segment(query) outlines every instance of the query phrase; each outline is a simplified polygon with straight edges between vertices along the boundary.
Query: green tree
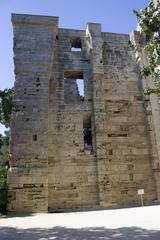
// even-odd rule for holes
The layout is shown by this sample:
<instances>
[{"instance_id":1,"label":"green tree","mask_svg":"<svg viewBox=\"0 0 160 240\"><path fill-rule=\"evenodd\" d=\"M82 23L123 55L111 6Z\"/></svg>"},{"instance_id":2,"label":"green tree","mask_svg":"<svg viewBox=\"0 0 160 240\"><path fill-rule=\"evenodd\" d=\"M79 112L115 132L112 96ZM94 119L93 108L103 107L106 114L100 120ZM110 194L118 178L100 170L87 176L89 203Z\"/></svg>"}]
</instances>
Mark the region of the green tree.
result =
<instances>
[{"instance_id":1,"label":"green tree","mask_svg":"<svg viewBox=\"0 0 160 240\"><path fill-rule=\"evenodd\" d=\"M154 88L147 87L144 91L144 94L147 95L153 94L160 95L160 3L159 1L151 0L148 5L144 10L134 11L137 16L138 22L141 29L146 35L146 44L145 49L147 53L148 61L148 65L143 68L141 74L142 72L142 77L146 77L151 76L154 80Z\"/></svg>"},{"instance_id":2,"label":"green tree","mask_svg":"<svg viewBox=\"0 0 160 240\"><path fill-rule=\"evenodd\" d=\"M1 133L0 136L0 212L4 212L6 211L7 195L7 174L9 158L9 131L5 132L5 136L4 137Z\"/></svg>"},{"instance_id":3,"label":"green tree","mask_svg":"<svg viewBox=\"0 0 160 240\"><path fill-rule=\"evenodd\" d=\"M5 131L5 135L0 134L0 212L4 212L6 211L7 195L7 174L9 159L9 143L10 129L9 131ZM8 127L10 126L11 114L13 106L12 100L13 94L13 89L5 89L4 91L0 90L0 123L4 125L6 126L4 127Z\"/></svg>"},{"instance_id":4,"label":"green tree","mask_svg":"<svg viewBox=\"0 0 160 240\"><path fill-rule=\"evenodd\" d=\"M14 91L13 88L9 88L11 89L0 90L0 123L5 125L5 127L9 127L10 125L11 114L13 106L13 102L12 99Z\"/></svg>"}]
</instances>

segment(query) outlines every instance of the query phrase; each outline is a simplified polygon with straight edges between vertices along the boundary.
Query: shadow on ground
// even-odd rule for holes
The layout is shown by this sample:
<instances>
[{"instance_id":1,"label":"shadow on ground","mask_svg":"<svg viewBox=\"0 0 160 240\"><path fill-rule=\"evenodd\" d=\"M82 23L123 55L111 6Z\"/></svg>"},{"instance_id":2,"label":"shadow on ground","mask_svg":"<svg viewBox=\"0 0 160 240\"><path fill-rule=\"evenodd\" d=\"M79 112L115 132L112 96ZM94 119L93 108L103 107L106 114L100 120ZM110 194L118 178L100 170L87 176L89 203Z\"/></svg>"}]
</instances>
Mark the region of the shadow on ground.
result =
<instances>
[{"instance_id":1,"label":"shadow on ground","mask_svg":"<svg viewBox=\"0 0 160 240\"><path fill-rule=\"evenodd\" d=\"M152 230L147 230L140 228L135 227L125 228L114 229L98 228L86 228L78 229L59 227L55 227L51 229L24 229L14 228L0 227L0 240L18 240L16 239L23 240L69 240L159 240L160 238L160 231Z\"/></svg>"},{"instance_id":2,"label":"shadow on ground","mask_svg":"<svg viewBox=\"0 0 160 240\"><path fill-rule=\"evenodd\" d=\"M14 214L8 213L10 214L4 213L0 213L0 219L3 218L7 219L20 217L24 218L25 217L33 216L35 214L29 213L24 214L26 213L17 214L13 213Z\"/></svg>"}]
</instances>

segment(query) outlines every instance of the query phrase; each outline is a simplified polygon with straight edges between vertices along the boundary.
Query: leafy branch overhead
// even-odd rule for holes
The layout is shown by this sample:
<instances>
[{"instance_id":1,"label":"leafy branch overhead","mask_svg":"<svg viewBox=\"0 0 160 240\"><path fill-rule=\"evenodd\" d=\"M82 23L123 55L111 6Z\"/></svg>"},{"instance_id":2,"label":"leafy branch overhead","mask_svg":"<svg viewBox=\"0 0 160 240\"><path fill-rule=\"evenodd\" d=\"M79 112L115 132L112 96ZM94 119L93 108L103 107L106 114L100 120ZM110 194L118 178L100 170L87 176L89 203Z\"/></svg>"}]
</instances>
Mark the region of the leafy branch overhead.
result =
<instances>
[{"instance_id":1,"label":"leafy branch overhead","mask_svg":"<svg viewBox=\"0 0 160 240\"><path fill-rule=\"evenodd\" d=\"M144 10L134 11L137 16L139 24L139 25L142 30L146 35L147 42L146 43L145 49L147 53L148 61L148 65L143 68L142 71L142 77L146 77L150 76L155 79L154 89L153 89L149 87L145 90L144 94L148 95L152 93L160 95L160 43L160 2L151 0L148 5Z\"/></svg>"}]
</instances>

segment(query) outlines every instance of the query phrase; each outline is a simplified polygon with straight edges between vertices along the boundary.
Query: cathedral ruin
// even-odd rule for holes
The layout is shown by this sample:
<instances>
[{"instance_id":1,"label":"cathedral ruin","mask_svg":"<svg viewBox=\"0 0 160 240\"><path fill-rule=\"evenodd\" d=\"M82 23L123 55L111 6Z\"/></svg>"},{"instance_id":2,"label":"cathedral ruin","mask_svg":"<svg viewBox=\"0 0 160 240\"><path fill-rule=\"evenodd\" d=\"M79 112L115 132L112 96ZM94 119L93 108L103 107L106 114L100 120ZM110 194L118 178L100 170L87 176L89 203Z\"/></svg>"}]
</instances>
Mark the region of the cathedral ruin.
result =
<instances>
[{"instance_id":1,"label":"cathedral ruin","mask_svg":"<svg viewBox=\"0 0 160 240\"><path fill-rule=\"evenodd\" d=\"M88 23L85 30L58 28L58 17L13 14L12 19L14 34L15 93L14 99L15 107L12 117L11 130L11 145L10 168L8 174L8 211L13 212L39 212L66 211L72 209L91 209L136 206L140 205L140 196L136 193L140 189L144 189L144 204L155 204L160 202L160 105L159 100L156 96L143 97L143 88L146 84L151 83L153 79L141 79L140 70L146 62L146 55L144 50L145 38L140 32L135 31L129 35L101 31L101 25L96 23Z\"/></svg>"}]
</instances>

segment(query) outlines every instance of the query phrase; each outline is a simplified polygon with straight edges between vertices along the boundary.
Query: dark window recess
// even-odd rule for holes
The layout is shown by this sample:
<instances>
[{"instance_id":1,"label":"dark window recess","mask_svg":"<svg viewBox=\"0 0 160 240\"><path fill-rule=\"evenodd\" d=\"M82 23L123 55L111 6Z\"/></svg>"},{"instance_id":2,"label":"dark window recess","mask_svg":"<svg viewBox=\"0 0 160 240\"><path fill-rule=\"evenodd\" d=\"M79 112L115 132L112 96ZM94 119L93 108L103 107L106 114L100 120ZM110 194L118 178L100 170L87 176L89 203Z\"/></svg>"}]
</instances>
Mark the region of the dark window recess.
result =
<instances>
[{"instance_id":1,"label":"dark window recess","mask_svg":"<svg viewBox=\"0 0 160 240\"><path fill-rule=\"evenodd\" d=\"M57 34L56 36L56 40L59 40L59 38Z\"/></svg>"},{"instance_id":2,"label":"dark window recess","mask_svg":"<svg viewBox=\"0 0 160 240\"><path fill-rule=\"evenodd\" d=\"M111 149L109 149L108 153L109 155L113 155L113 150Z\"/></svg>"},{"instance_id":3,"label":"dark window recess","mask_svg":"<svg viewBox=\"0 0 160 240\"><path fill-rule=\"evenodd\" d=\"M128 166L128 170L134 170L134 165L130 164Z\"/></svg>"},{"instance_id":4,"label":"dark window recess","mask_svg":"<svg viewBox=\"0 0 160 240\"><path fill-rule=\"evenodd\" d=\"M37 141L37 135L35 133L33 136L33 141Z\"/></svg>"},{"instance_id":5,"label":"dark window recess","mask_svg":"<svg viewBox=\"0 0 160 240\"><path fill-rule=\"evenodd\" d=\"M41 84L40 82L40 78L38 76L36 79L36 85L35 83L36 88L36 92L39 92L39 88Z\"/></svg>"},{"instance_id":6,"label":"dark window recess","mask_svg":"<svg viewBox=\"0 0 160 240\"><path fill-rule=\"evenodd\" d=\"M83 116L83 131L84 145L84 149L88 150L92 150L92 134L91 119L91 113L85 113Z\"/></svg>"},{"instance_id":7,"label":"dark window recess","mask_svg":"<svg viewBox=\"0 0 160 240\"><path fill-rule=\"evenodd\" d=\"M24 94L26 94L27 93L27 89L25 87L24 89Z\"/></svg>"},{"instance_id":8,"label":"dark window recess","mask_svg":"<svg viewBox=\"0 0 160 240\"><path fill-rule=\"evenodd\" d=\"M80 52L81 52L82 48L81 39L78 37L74 37L76 38L72 38L71 41L71 51Z\"/></svg>"},{"instance_id":9,"label":"dark window recess","mask_svg":"<svg viewBox=\"0 0 160 240\"><path fill-rule=\"evenodd\" d=\"M133 173L129 174L129 177L130 181L133 181L133 174L131 174Z\"/></svg>"}]
</instances>

